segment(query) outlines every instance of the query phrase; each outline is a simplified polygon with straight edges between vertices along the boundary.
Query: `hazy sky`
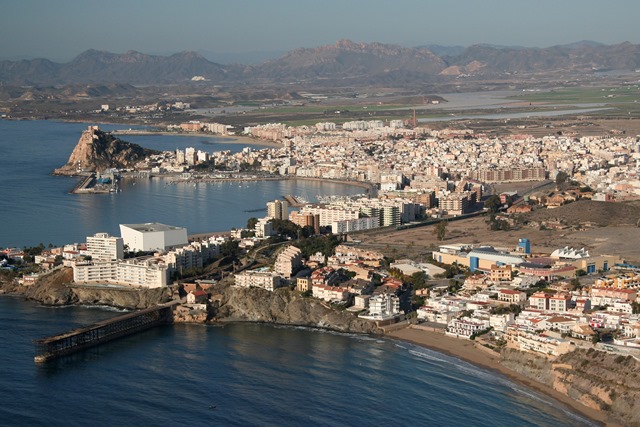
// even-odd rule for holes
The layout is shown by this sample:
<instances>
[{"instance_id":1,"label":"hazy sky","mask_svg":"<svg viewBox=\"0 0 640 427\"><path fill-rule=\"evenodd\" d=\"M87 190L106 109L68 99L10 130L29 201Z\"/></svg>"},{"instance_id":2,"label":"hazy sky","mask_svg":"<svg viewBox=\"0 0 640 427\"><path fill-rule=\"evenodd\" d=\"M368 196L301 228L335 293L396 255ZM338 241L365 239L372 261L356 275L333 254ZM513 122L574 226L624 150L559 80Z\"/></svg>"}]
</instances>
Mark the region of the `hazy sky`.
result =
<instances>
[{"instance_id":1,"label":"hazy sky","mask_svg":"<svg viewBox=\"0 0 640 427\"><path fill-rule=\"evenodd\" d=\"M640 44L640 33L637 22L640 15L640 0L439 0L224 0L0 0L0 58L41 57L57 60L68 60L90 48L119 53L130 50L165 54L188 50L229 52L284 51L299 47L312 47L333 43L344 38L360 42L376 41L411 46L426 44L459 45L466 46L477 43L544 47L584 40L590 40L611 44L626 41Z\"/></svg>"}]
</instances>

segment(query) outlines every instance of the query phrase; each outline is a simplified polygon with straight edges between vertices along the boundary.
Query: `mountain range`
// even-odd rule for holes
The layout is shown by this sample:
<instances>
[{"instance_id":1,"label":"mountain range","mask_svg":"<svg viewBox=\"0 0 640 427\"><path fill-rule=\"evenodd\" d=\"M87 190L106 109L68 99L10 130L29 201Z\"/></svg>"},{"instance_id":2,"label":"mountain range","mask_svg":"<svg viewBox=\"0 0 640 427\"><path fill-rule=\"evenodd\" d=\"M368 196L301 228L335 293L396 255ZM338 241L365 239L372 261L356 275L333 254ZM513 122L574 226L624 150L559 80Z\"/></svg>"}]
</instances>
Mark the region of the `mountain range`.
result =
<instances>
[{"instance_id":1,"label":"mountain range","mask_svg":"<svg viewBox=\"0 0 640 427\"><path fill-rule=\"evenodd\" d=\"M94 84L167 85L206 80L211 83L225 85L275 83L284 84L293 82L365 84L396 84L424 81L431 82L461 76L472 76L481 80L507 74L576 73L610 70L635 70L640 68L640 46L627 42L614 45L605 45L587 41L544 48L506 47L480 44L467 47L446 47L434 45L411 48L379 43L359 43L341 39L335 44L312 48L302 48L291 51L278 58L254 65L232 64L224 65L212 62L197 52L182 52L167 56L146 54L134 51L118 54L94 50L86 51L67 63L59 63L44 59L0 61L0 85L43 85Z\"/></svg>"}]
</instances>

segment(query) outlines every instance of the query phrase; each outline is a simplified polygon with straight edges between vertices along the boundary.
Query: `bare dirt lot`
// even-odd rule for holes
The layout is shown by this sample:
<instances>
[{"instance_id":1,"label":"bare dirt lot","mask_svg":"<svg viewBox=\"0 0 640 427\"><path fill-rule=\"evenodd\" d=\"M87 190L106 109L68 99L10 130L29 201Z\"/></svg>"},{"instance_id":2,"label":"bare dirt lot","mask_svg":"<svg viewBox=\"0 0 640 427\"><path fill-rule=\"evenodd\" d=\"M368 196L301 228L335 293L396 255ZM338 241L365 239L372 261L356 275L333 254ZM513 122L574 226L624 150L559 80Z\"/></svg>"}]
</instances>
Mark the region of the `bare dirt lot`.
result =
<instances>
[{"instance_id":1,"label":"bare dirt lot","mask_svg":"<svg viewBox=\"0 0 640 427\"><path fill-rule=\"evenodd\" d=\"M359 235L357 239L362 241L361 246L381 251L387 256L395 259L407 257L417 260L427 260L431 251L441 244L467 243L474 244L485 244L500 248L512 249L516 247L519 238L530 238L533 253L548 253L565 246L588 249L592 255L605 254L619 255L629 262L640 263L640 228L633 226L594 227L583 231L573 230L542 230L526 227L509 231L491 231L486 223L486 217L476 217L448 223L446 235L444 241L438 241L433 233L434 225L411 229Z\"/></svg>"}]
</instances>

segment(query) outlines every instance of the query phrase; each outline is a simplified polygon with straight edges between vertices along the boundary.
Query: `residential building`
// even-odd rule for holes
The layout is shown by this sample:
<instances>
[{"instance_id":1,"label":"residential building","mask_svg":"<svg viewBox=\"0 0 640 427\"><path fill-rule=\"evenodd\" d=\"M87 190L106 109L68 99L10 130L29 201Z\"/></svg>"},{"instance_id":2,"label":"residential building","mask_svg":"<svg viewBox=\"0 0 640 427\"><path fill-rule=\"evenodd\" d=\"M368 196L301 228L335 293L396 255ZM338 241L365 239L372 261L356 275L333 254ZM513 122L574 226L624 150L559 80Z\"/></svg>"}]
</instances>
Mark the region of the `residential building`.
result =
<instances>
[{"instance_id":1,"label":"residential building","mask_svg":"<svg viewBox=\"0 0 640 427\"><path fill-rule=\"evenodd\" d=\"M561 355L573 350L574 348L570 341L560 338L556 338L546 334L528 332L519 328L514 325L507 328L506 338L507 342L507 347L517 349L523 351L538 353L554 357Z\"/></svg>"},{"instance_id":2,"label":"residential building","mask_svg":"<svg viewBox=\"0 0 640 427\"><path fill-rule=\"evenodd\" d=\"M552 312L567 312L570 308L571 299L571 295L567 293L559 293L554 295L549 298L549 306L548 310Z\"/></svg>"},{"instance_id":3,"label":"residential building","mask_svg":"<svg viewBox=\"0 0 640 427\"><path fill-rule=\"evenodd\" d=\"M285 220L289 218L288 207L289 209L289 203L284 200L275 200L267 203L267 216L272 219Z\"/></svg>"},{"instance_id":4,"label":"residential building","mask_svg":"<svg viewBox=\"0 0 640 427\"><path fill-rule=\"evenodd\" d=\"M290 245L279 252L274 265L274 271L286 279L291 278L294 272L302 266L302 254L299 248L292 245Z\"/></svg>"},{"instance_id":5,"label":"residential building","mask_svg":"<svg viewBox=\"0 0 640 427\"><path fill-rule=\"evenodd\" d=\"M454 318L449 323L446 330L446 335L469 339L473 335L481 331L488 329L489 325L489 321L468 317L464 317L460 318Z\"/></svg>"},{"instance_id":6,"label":"residential building","mask_svg":"<svg viewBox=\"0 0 640 427\"><path fill-rule=\"evenodd\" d=\"M401 313L399 299L395 294L379 294L369 297L369 308L367 313L358 317L361 317L376 320L385 320L393 318Z\"/></svg>"},{"instance_id":7,"label":"residential building","mask_svg":"<svg viewBox=\"0 0 640 427\"><path fill-rule=\"evenodd\" d=\"M93 236L87 236L87 253L93 260L109 260L124 259L124 242L122 238L111 236L107 233L97 233Z\"/></svg>"},{"instance_id":8,"label":"residential building","mask_svg":"<svg viewBox=\"0 0 640 427\"><path fill-rule=\"evenodd\" d=\"M281 285L281 277L277 273L269 271L254 270L252 271L244 271L235 275L235 285L239 287L255 287L265 289L269 291L273 291Z\"/></svg>"},{"instance_id":9,"label":"residential building","mask_svg":"<svg viewBox=\"0 0 640 427\"><path fill-rule=\"evenodd\" d=\"M504 302L511 304L524 305L526 302L527 296L525 292L514 290L507 289L503 289L498 292L498 300Z\"/></svg>"}]
</instances>

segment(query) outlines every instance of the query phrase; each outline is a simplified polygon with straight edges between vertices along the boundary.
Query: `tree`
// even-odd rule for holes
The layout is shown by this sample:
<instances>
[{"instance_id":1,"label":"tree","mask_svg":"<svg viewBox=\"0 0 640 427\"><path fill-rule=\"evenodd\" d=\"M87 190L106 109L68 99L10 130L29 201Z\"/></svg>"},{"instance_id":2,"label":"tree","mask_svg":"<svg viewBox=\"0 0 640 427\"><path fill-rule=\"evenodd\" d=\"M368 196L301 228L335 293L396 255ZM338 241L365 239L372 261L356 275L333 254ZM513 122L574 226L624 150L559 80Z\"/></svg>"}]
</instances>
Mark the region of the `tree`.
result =
<instances>
[{"instance_id":1,"label":"tree","mask_svg":"<svg viewBox=\"0 0 640 427\"><path fill-rule=\"evenodd\" d=\"M556 176L556 185L558 186L566 182L568 178L568 174L565 172L561 171L560 170Z\"/></svg>"},{"instance_id":2,"label":"tree","mask_svg":"<svg viewBox=\"0 0 640 427\"><path fill-rule=\"evenodd\" d=\"M446 230L448 223L446 220L444 220L437 223L433 231L433 233L439 241L443 241L445 237L446 233Z\"/></svg>"},{"instance_id":3,"label":"tree","mask_svg":"<svg viewBox=\"0 0 640 427\"><path fill-rule=\"evenodd\" d=\"M415 289L421 289L425 287L426 287L425 277L425 273L421 271L420 272L416 272L411 275L411 280Z\"/></svg>"},{"instance_id":4,"label":"tree","mask_svg":"<svg viewBox=\"0 0 640 427\"><path fill-rule=\"evenodd\" d=\"M484 207L488 209L491 213L496 213L502 205L500 198L498 195L491 195L484 203Z\"/></svg>"},{"instance_id":5,"label":"tree","mask_svg":"<svg viewBox=\"0 0 640 427\"><path fill-rule=\"evenodd\" d=\"M254 217L252 217L247 220L247 224L246 228L250 230L256 229L255 228L255 227L258 221L258 219Z\"/></svg>"}]
</instances>

